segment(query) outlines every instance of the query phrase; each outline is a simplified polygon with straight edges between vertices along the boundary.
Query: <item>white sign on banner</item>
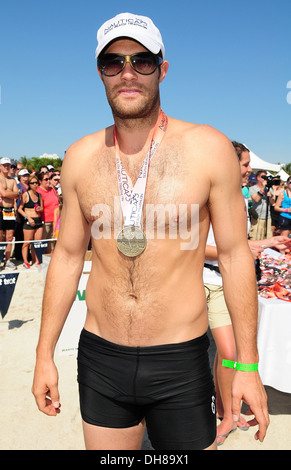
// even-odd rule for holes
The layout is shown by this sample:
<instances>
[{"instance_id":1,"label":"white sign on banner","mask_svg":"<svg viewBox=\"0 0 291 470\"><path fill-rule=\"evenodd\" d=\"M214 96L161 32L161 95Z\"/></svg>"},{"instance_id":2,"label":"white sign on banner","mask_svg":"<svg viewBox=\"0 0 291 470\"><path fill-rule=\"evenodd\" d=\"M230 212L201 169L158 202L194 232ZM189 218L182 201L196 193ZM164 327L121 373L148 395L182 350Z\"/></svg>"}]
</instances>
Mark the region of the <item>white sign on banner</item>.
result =
<instances>
[{"instance_id":1,"label":"white sign on banner","mask_svg":"<svg viewBox=\"0 0 291 470\"><path fill-rule=\"evenodd\" d=\"M65 323L57 344L57 353L60 355L68 355L77 354L79 339L81 331L83 328L85 321L87 309L85 299L86 286L89 275L89 273L82 273L79 283L76 297Z\"/></svg>"},{"instance_id":2,"label":"white sign on banner","mask_svg":"<svg viewBox=\"0 0 291 470\"><path fill-rule=\"evenodd\" d=\"M63 328L56 347L57 354L62 355L72 355L77 354L80 334L85 322L87 308L85 299L86 287L91 268L91 252L87 252L84 263L83 271L80 279L76 296ZM50 256L45 255L43 260L44 270L44 278L46 274L50 260Z\"/></svg>"}]
</instances>

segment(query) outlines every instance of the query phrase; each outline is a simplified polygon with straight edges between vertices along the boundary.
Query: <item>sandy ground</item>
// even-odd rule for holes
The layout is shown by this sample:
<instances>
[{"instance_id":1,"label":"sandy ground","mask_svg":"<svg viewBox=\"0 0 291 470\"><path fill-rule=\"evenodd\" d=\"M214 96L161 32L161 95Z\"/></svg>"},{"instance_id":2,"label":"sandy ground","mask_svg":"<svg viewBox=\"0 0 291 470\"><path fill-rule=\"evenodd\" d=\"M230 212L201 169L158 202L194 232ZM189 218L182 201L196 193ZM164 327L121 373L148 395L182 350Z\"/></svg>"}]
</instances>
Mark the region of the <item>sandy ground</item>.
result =
<instances>
[{"instance_id":1,"label":"sandy ground","mask_svg":"<svg viewBox=\"0 0 291 470\"><path fill-rule=\"evenodd\" d=\"M0 450L81 450L85 449L84 445L79 407L76 377L76 355L62 356L56 354L55 359L59 371L60 381L59 385L62 406L60 415L56 417L48 417L38 411L31 390L35 357L35 350L38 338L44 282L43 270L36 269L20 274L8 312L4 319L0 319L0 362L1 372L0 393L1 399L0 430ZM271 423L265 440L262 444L254 440L255 427L246 432L238 430L230 436L218 450L291 450L291 395L274 390L267 387ZM150 444L146 437L143 444L143 449L150 449Z\"/></svg>"}]
</instances>

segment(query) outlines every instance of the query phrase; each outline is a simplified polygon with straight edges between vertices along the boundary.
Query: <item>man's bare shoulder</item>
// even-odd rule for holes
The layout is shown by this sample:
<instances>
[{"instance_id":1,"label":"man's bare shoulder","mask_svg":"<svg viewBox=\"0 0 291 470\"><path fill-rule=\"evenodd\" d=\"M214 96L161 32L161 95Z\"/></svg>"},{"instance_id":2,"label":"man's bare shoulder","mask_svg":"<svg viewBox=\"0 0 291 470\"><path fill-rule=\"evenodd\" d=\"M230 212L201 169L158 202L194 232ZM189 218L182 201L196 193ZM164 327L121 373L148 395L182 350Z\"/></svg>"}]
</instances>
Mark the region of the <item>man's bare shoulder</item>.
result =
<instances>
[{"instance_id":1,"label":"man's bare shoulder","mask_svg":"<svg viewBox=\"0 0 291 470\"><path fill-rule=\"evenodd\" d=\"M220 131L209 125L203 124L198 124L180 120L172 118L169 118L170 127L174 133L179 134L183 137L185 141L190 140L196 142L200 142L206 145L228 145L231 143L227 136Z\"/></svg>"},{"instance_id":2,"label":"man's bare shoulder","mask_svg":"<svg viewBox=\"0 0 291 470\"><path fill-rule=\"evenodd\" d=\"M236 165L238 157L234 158L235 152L232 144L229 138L220 131L209 125L192 123L170 118L169 121L169 128L173 137L182 141L184 149L187 150L188 155L203 158L203 161L208 165L210 159L212 164L220 164L224 162L227 164L230 161L235 160Z\"/></svg>"}]
</instances>

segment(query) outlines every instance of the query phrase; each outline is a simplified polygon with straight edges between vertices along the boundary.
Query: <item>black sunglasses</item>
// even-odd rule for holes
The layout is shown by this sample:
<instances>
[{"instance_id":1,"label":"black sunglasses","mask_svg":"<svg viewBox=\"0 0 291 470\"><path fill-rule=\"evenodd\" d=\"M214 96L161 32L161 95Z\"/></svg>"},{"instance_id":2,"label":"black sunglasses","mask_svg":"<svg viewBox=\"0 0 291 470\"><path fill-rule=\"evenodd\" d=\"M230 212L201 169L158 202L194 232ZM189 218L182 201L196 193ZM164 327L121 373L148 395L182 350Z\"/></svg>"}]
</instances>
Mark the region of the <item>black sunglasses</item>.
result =
<instances>
[{"instance_id":1,"label":"black sunglasses","mask_svg":"<svg viewBox=\"0 0 291 470\"><path fill-rule=\"evenodd\" d=\"M163 61L160 57L149 52L141 52L130 55L126 55L116 54L110 53L102 55L98 60L98 67L103 75L108 76L114 76L120 73L124 68L127 62L131 65L132 69L138 73L144 75L148 75L152 74Z\"/></svg>"}]
</instances>

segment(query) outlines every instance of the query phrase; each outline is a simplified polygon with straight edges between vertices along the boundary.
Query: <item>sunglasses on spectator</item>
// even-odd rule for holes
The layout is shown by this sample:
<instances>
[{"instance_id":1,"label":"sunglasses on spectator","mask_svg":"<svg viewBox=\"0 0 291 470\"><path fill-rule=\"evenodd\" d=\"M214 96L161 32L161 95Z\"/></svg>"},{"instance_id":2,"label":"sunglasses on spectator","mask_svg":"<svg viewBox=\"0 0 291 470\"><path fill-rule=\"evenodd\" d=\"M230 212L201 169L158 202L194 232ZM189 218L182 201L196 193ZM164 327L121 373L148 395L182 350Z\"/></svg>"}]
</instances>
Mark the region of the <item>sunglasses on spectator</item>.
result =
<instances>
[{"instance_id":1,"label":"sunglasses on spectator","mask_svg":"<svg viewBox=\"0 0 291 470\"><path fill-rule=\"evenodd\" d=\"M49 178L43 178L43 181L49 181Z\"/></svg>"},{"instance_id":2,"label":"sunglasses on spectator","mask_svg":"<svg viewBox=\"0 0 291 470\"><path fill-rule=\"evenodd\" d=\"M102 55L98 60L98 67L103 75L108 76L114 76L119 74L124 68L127 62L129 63L134 71L140 74L145 75L149 75L155 72L158 66L160 66L163 61L160 57L149 52L141 52L130 55L126 55L116 54L110 53Z\"/></svg>"},{"instance_id":3,"label":"sunglasses on spectator","mask_svg":"<svg viewBox=\"0 0 291 470\"><path fill-rule=\"evenodd\" d=\"M36 181L31 182L28 184L32 184L30 185L35 184L39 185L40 184Z\"/></svg>"}]
</instances>

